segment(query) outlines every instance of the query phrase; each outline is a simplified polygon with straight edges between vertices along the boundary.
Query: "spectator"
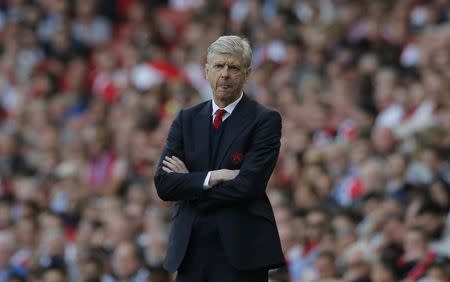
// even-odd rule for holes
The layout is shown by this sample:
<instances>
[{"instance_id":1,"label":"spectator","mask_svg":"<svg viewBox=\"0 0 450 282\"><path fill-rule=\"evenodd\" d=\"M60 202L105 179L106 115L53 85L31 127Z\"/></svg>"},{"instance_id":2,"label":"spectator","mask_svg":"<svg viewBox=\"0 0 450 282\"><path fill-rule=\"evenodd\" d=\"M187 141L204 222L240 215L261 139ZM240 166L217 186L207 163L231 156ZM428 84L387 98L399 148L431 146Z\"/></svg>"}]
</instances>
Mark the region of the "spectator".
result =
<instances>
[{"instance_id":1,"label":"spectator","mask_svg":"<svg viewBox=\"0 0 450 282\"><path fill-rule=\"evenodd\" d=\"M0 281L5 282L9 281L9 279L15 276L24 277L26 274L26 270L20 267L11 264L10 261L12 255L13 255L16 246L13 235L8 231L1 231L0 234Z\"/></svg>"},{"instance_id":2,"label":"spectator","mask_svg":"<svg viewBox=\"0 0 450 282\"><path fill-rule=\"evenodd\" d=\"M313 267L315 261L319 250L320 244L322 241L326 232L328 219L328 215L325 210L318 208L311 208L305 216L305 236L300 244L299 248L293 250L297 251L290 251L289 263L290 267L289 270L292 276L301 281L307 270Z\"/></svg>"},{"instance_id":3,"label":"spectator","mask_svg":"<svg viewBox=\"0 0 450 282\"><path fill-rule=\"evenodd\" d=\"M437 263L432 265L428 268L428 269L424 278L423 278L418 281L428 281L426 280L433 281L448 281L449 274L444 265L442 264Z\"/></svg>"},{"instance_id":4,"label":"spectator","mask_svg":"<svg viewBox=\"0 0 450 282\"><path fill-rule=\"evenodd\" d=\"M328 251L323 251L319 253L318 252L315 262L314 270L309 273L305 273L305 277L302 281L328 281L337 280L339 277L338 269L336 263L335 257L333 253Z\"/></svg>"},{"instance_id":5,"label":"spectator","mask_svg":"<svg viewBox=\"0 0 450 282\"><path fill-rule=\"evenodd\" d=\"M360 241L362 242L357 242L351 245L345 250L343 260L345 270L343 276L344 281L357 282L370 281L371 264L375 261L376 257L374 256L366 242Z\"/></svg>"},{"instance_id":6,"label":"spectator","mask_svg":"<svg viewBox=\"0 0 450 282\"><path fill-rule=\"evenodd\" d=\"M137 246L130 242L124 242L118 244L114 252L112 260L112 274L102 277L101 281L103 282L121 281L125 280L134 282L147 281L149 278L150 274L147 268L145 268L142 262L142 256Z\"/></svg>"},{"instance_id":7,"label":"spectator","mask_svg":"<svg viewBox=\"0 0 450 282\"><path fill-rule=\"evenodd\" d=\"M392 268L388 263L382 262L381 261L376 263L372 266L371 274L370 276L371 282L393 282L398 281L398 280L395 269Z\"/></svg>"},{"instance_id":8,"label":"spectator","mask_svg":"<svg viewBox=\"0 0 450 282\"><path fill-rule=\"evenodd\" d=\"M105 44L110 40L111 33L110 28L111 30L110 24L108 21L96 13L97 4L97 0L78 0L75 4L76 17L72 24L72 35L76 42L82 47L87 47Z\"/></svg>"},{"instance_id":9,"label":"spectator","mask_svg":"<svg viewBox=\"0 0 450 282\"><path fill-rule=\"evenodd\" d=\"M100 282L103 271L103 262L101 258L97 255L92 254L92 255L87 258L82 266L82 271L81 280L87 282Z\"/></svg>"},{"instance_id":10,"label":"spectator","mask_svg":"<svg viewBox=\"0 0 450 282\"><path fill-rule=\"evenodd\" d=\"M50 267L43 270L42 279L43 282L66 282L67 280L66 274L64 269L59 267Z\"/></svg>"},{"instance_id":11,"label":"spectator","mask_svg":"<svg viewBox=\"0 0 450 282\"><path fill-rule=\"evenodd\" d=\"M111 263L119 246L135 242L142 256L139 266L147 265L166 280L167 274L159 268L167 247L169 224L169 206L159 200L151 180L171 122L178 110L210 97L211 93L204 77L205 49L219 35L234 33L248 37L254 50L252 73L244 93L282 113L283 124L280 156L268 189L288 265L270 275L299 282L332 260L320 255L328 252L334 256L337 273L344 279L357 276L378 281L443 279L448 273L450 230L449 212L450 154L450 105L448 95L450 76L450 7L448 1L344 1L332 0L310 1L155 1L55 0L35 1L13 0L0 3L0 222L0 280L40 280L45 275L72 282L117 275ZM368 247L369 254L354 245Z\"/></svg>"},{"instance_id":12,"label":"spectator","mask_svg":"<svg viewBox=\"0 0 450 282\"><path fill-rule=\"evenodd\" d=\"M412 281L416 281L420 278L424 276L426 271L434 262L436 258L436 253L435 253L429 249L429 244L428 237L424 230L419 228L411 228L406 231L404 239L404 253L397 263L401 278Z\"/></svg>"}]
</instances>

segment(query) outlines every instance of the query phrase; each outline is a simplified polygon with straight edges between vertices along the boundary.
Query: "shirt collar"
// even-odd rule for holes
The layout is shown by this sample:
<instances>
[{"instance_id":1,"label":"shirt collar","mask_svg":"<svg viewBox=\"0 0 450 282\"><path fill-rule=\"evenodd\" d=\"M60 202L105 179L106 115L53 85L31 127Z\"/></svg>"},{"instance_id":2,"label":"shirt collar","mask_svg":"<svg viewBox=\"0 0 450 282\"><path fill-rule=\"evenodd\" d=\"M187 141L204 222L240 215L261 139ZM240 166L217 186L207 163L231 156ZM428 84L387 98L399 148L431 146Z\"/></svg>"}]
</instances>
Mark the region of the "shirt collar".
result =
<instances>
[{"instance_id":1,"label":"shirt collar","mask_svg":"<svg viewBox=\"0 0 450 282\"><path fill-rule=\"evenodd\" d=\"M241 94L239 98L230 104L223 108L228 114L231 114L234 110L238 103L239 103L243 96L243 92L241 92ZM220 107L215 103L214 99L212 99L212 115L214 115Z\"/></svg>"}]
</instances>

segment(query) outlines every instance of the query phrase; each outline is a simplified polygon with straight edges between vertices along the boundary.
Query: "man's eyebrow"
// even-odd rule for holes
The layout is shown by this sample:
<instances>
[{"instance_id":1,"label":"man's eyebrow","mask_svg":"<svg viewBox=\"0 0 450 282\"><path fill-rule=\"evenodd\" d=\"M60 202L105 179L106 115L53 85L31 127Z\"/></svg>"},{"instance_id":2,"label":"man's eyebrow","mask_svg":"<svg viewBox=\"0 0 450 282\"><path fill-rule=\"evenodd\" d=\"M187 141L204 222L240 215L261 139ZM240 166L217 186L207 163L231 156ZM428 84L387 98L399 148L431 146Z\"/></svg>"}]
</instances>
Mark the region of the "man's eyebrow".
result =
<instances>
[{"instance_id":1,"label":"man's eyebrow","mask_svg":"<svg viewBox=\"0 0 450 282\"><path fill-rule=\"evenodd\" d=\"M241 68L241 65L237 63L233 63L219 62L214 62L213 65L228 65L230 67L236 67Z\"/></svg>"}]
</instances>

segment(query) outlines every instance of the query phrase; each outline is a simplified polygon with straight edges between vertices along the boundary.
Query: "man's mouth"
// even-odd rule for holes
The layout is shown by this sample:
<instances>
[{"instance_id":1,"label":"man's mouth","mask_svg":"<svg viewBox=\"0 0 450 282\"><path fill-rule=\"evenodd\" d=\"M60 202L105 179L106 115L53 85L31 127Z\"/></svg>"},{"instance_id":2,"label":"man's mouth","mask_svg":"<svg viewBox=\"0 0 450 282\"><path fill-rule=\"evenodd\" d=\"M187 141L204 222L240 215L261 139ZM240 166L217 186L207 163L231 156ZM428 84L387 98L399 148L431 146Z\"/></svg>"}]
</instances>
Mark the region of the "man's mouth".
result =
<instances>
[{"instance_id":1,"label":"man's mouth","mask_svg":"<svg viewBox=\"0 0 450 282\"><path fill-rule=\"evenodd\" d=\"M231 86L229 85L221 85L220 84L219 89L223 90L227 90L231 88Z\"/></svg>"}]
</instances>

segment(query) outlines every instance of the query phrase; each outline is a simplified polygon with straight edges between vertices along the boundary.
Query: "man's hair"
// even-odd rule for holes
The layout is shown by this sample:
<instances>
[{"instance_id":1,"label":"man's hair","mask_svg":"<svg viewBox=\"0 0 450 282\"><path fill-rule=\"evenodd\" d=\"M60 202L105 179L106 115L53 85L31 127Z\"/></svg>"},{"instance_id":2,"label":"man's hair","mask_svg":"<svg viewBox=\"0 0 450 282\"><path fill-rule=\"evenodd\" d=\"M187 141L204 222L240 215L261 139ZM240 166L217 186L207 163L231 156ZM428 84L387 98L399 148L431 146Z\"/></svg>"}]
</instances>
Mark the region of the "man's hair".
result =
<instances>
[{"instance_id":1,"label":"man's hair","mask_svg":"<svg viewBox=\"0 0 450 282\"><path fill-rule=\"evenodd\" d=\"M318 252L317 257L318 258L326 258L330 259L333 263L335 263L336 257L336 256L332 251L326 250L322 250Z\"/></svg>"},{"instance_id":2,"label":"man's hair","mask_svg":"<svg viewBox=\"0 0 450 282\"><path fill-rule=\"evenodd\" d=\"M228 36L221 36L208 47L207 52L207 62L210 62L213 56L219 54L228 54L240 56L242 57L244 65L247 69L251 64L252 54L252 50L250 46L249 41L245 38L233 35Z\"/></svg>"},{"instance_id":3,"label":"man's hair","mask_svg":"<svg viewBox=\"0 0 450 282\"><path fill-rule=\"evenodd\" d=\"M430 238L426 231L425 231L423 227L418 226L414 225L415 226L411 226L406 229L406 232L415 233L419 234L425 242L428 242Z\"/></svg>"}]
</instances>

